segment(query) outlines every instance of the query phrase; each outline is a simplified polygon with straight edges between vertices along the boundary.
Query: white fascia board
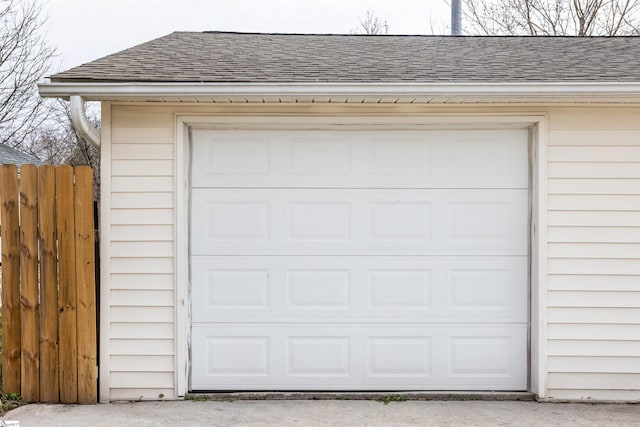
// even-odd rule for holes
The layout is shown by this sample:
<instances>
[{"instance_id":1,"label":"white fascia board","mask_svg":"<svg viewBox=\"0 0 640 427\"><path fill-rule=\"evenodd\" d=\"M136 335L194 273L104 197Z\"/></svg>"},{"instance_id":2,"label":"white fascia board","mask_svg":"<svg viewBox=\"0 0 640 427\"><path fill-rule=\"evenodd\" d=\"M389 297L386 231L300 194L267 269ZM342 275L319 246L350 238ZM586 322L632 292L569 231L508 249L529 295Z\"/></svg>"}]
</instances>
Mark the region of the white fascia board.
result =
<instances>
[{"instance_id":1,"label":"white fascia board","mask_svg":"<svg viewBox=\"0 0 640 427\"><path fill-rule=\"evenodd\" d=\"M297 102L299 98L348 98L350 102L375 98L386 100L400 98L412 100L434 98L434 102L480 102L484 99L501 102L614 102L619 103L640 102L640 83L600 83L586 82L564 83L364 83L355 84L349 83L69 83L50 82L38 84L40 95L44 97L67 98L74 95L82 96L85 100L125 101L146 100L169 101L208 101L218 98L233 102L246 102L246 99L276 99L280 102Z\"/></svg>"}]
</instances>

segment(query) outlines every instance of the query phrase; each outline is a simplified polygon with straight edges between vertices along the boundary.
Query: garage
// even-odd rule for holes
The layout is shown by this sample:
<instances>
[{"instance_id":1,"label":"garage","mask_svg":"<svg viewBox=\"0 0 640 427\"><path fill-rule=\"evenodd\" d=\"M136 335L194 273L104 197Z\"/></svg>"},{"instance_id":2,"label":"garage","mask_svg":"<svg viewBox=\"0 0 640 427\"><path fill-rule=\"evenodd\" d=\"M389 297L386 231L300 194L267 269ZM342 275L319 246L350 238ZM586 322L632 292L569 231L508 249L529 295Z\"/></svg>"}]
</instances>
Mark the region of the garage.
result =
<instances>
[{"instance_id":1,"label":"garage","mask_svg":"<svg viewBox=\"0 0 640 427\"><path fill-rule=\"evenodd\" d=\"M192 296L191 389L195 391L239 390L527 390L528 283L528 131L524 129L375 129L221 130L201 129L192 131L191 200L191 292Z\"/></svg>"}]
</instances>

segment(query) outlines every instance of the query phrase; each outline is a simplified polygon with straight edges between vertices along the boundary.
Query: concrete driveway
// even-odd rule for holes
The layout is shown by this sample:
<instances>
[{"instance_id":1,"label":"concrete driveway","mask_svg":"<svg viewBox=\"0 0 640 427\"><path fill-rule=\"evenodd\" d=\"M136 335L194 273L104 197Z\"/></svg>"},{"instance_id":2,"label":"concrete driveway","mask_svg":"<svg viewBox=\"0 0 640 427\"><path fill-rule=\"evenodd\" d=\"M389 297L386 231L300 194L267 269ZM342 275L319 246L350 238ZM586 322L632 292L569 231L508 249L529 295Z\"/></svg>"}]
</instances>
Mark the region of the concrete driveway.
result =
<instances>
[{"instance_id":1,"label":"concrete driveway","mask_svg":"<svg viewBox=\"0 0 640 427\"><path fill-rule=\"evenodd\" d=\"M195 401L175 401L102 404L93 406L35 404L22 407L5 414L3 420L19 420L21 427L39 426L90 427L115 426L278 426L401 426L405 425L454 426L640 426L640 405L626 404L570 404L525 402L465 401L420 401L392 402L386 405L375 401L300 401L237 401L233 402Z\"/></svg>"}]
</instances>

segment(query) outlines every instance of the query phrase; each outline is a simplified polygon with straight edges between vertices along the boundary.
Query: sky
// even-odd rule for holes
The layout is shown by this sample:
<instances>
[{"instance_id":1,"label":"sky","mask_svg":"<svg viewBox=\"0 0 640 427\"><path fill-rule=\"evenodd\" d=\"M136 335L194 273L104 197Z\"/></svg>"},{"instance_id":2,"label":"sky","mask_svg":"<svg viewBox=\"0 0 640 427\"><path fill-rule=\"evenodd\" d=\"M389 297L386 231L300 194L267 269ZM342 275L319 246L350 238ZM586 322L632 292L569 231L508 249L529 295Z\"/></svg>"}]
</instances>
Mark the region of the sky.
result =
<instances>
[{"instance_id":1,"label":"sky","mask_svg":"<svg viewBox=\"0 0 640 427\"><path fill-rule=\"evenodd\" d=\"M223 31L301 33L347 33L358 28L367 11L387 21L390 34L427 34L448 32L450 9L446 0L45 0L44 11L47 21L45 29L48 41L59 53L54 71L61 71L176 31Z\"/></svg>"}]
</instances>

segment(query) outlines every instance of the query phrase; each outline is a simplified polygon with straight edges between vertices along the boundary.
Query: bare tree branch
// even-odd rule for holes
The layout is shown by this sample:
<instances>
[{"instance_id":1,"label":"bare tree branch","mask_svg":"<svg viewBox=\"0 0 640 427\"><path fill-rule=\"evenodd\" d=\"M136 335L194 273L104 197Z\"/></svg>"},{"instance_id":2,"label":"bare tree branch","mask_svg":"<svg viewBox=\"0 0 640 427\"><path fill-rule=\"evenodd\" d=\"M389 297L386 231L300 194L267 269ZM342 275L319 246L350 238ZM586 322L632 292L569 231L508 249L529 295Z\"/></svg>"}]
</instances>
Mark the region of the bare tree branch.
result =
<instances>
[{"instance_id":1,"label":"bare tree branch","mask_svg":"<svg viewBox=\"0 0 640 427\"><path fill-rule=\"evenodd\" d=\"M42 4L37 0L0 0L0 142L25 151L32 151L26 145L36 131L50 116L51 103L41 99L37 91L37 83L50 72L52 59L55 55L55 50L47 45L43 31Z\"/></svg>"},{"instance_id":2,"label":"bare tree branch","mask_svg":"<svg viewBox=\"0 0 640 427\"><path fill-rule=\"evenodd\" d=\"M640 0L466 0L463 11L465 29L467 34L504 35L606 36L627 35L640 35Z\"/></svg>"},{"instance_id":3,"label":"bare tree branch","mask_svg":"<svg viewBox=\"0 0 640 427\"><path fill-rule=\"evenodd\" d=\"M369 9L366 13L366 17L360 20L360 28L353 30L351 30L351 34L378 35L385 34L389 34L389 27L388 23L386 19L383 20L377 16L372 12Z\"/></svg>"}]
</instances>

